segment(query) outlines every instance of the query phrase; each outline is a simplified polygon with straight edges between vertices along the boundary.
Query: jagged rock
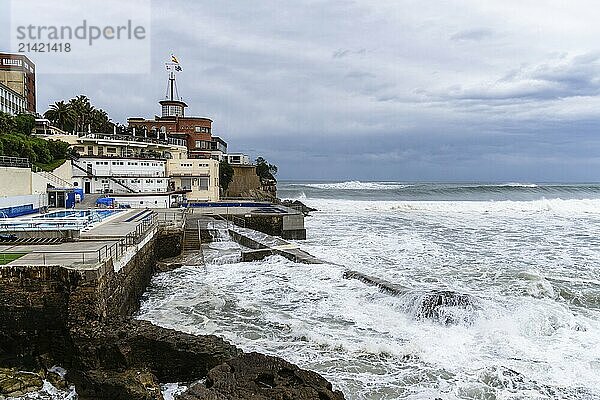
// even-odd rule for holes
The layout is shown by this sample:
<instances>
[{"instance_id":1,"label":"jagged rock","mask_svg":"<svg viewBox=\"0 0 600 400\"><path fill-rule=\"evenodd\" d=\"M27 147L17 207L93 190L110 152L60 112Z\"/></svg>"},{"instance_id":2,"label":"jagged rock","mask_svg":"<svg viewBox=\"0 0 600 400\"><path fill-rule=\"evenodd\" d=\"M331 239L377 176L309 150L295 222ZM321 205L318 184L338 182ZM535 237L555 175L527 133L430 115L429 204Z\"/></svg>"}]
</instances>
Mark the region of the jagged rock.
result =
<instances>
[{"instance_id":1,"label":"jagged rock","mask_svg":"<svg viewBox=\"0 0 600 400\"><path fill-rule=\"evenodd\" d=\"M426 319L436 321L446 325L464 322L468 323L471 322L476 306L476 301L472 296L451 291L443 290L439 290L426 293L418 293L409 289L409 288L355 271L347 271L342 275L347 279L356 279L368 284L376 287L390 294L403 298L407 312L411 313L416 319L421 320Z\"/></svg>"},{"instance_id":2,"label":"jagged rock","mask_svg":"<svg viewBox=\"0 0 600 400\"><path fill-rule=\"evenodd\" d=\"M214 368L209 372L205 383L200 383L192 387L176 398L179 400L198 400L202 399L219 400L240 400L244 399L263 400L341 400L345 398L340 391L333 391L331 384L317 373L304 370L282 359L257 353L247 353L232 359Z\"/></svg>"},{"instance_id":3,"label":"jagged rock","mask_svg":"<svg viewBox=\"0 0 600 400\"><path fill-rule=\"evenodd\" d=\"M78 362L76 368L80 370L110 369L115 370L147 368L155 374L161 382L193 381L205 376L210 369L241 353L236 347L216 336L196 336L156 326L147 321L123 320L105 324L93 323L80 327L73 327L70 332Z\"/></svg>"},{"instance_id":4,"label":"jagged rock","mask_svg":"<svg viewBox=\"0 0 600 400\"><path fill-rule=\"evenodd\" d=\"M310 212L319 211L316 209L305 205L305 204L298 200L293 201L289 200L285 200L281 201L282 206L283 205L297 210L301 212L306 216L308 216Z\"/></svg>"},{"instance_id":5,"label":"jagged rock","mask_svg":"<svg viewBox=\"0 0 600 400\"><path fill-rule=\"evenodd\" d=\"M14 369L0 368L0 399L4 396L11 397L16 397L24 395L24 394L40 390L44 384L41 376L37 374L29 372L24 372Z\"/></svg>"},{"instance_id":6,"label":"jagged rock","mask_svg":"<svg viewBox=\"0 0 600 400\"><path fill-rule=\"evenodd\" d=\"M149 370L143 370L129 369L122 372L111 370L104 370L100 369L83 372L76 372L78 379L77 392L81 400L102 400L106 399L119 400L163 400L161 389L157 379Z\"/></svg>"},{"instance_id":7,"label":"jagged rock","mask_svg":"<svg viewBox=\"0 0 600 400\"><path fill-rule=\"evenodd\" d=\"M474 308L474 299L470 295L458 293L451 291L436 291L415 297L414 316L418 319L428 319L437 321L447 325L458 323L466 319L457 317L457 313L452 309L456 308L468 312L461 317L469 317Z\"/></svg>"},{"instance_id":8,"label":"jagged rock","mask_svg":"<svg viewBox=\"0 0 600 400\"><path fill-rule=\"evenodd\" d=\"M49 371L44 378L55 387L62 390L66 390L68 386L64 377L60 375L57 373Z\"/></svg>"}]
</instances>

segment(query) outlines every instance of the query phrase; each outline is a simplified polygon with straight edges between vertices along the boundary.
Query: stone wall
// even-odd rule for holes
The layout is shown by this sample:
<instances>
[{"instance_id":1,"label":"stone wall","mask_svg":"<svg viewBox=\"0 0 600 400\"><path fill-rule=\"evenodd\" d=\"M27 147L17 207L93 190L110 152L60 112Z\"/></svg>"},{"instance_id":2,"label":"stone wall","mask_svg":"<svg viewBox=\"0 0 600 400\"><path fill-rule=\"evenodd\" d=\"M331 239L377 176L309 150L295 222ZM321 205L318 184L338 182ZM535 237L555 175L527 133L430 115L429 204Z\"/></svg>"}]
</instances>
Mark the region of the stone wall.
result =
<instances>
[{"instance_id":1,"label":"stone wall","mask_svg":"<svg viewBox=\"0 0 600 400\"><path fill-rule=\"evenodd\" d=\"M0 266L0 362L14 359L26 364L32 356L46 353L61 354L64 350L64 339L69 326L86 323L90 321L102 321L131 315L139 306L139 301L149 282L155 267L155 240L151 240L138 250L122 269L115 271L111 260L92 269L75 269L58 266Z\"/></svg>"},{"instance_id":2,"label":"stone wall","mask_svg":"<svg viewBox=\"0 0 600 400\"><path fill-rule=\"evenodd\" d=\"M241 197L248 197L248 194L261 189L261 184L260 179L256 173L256 167L251 165L245 166L240 166L232 165L234 172L233 179L228 188L225 194L226 197L238 198Z\"/></svg>"}]
</instances>

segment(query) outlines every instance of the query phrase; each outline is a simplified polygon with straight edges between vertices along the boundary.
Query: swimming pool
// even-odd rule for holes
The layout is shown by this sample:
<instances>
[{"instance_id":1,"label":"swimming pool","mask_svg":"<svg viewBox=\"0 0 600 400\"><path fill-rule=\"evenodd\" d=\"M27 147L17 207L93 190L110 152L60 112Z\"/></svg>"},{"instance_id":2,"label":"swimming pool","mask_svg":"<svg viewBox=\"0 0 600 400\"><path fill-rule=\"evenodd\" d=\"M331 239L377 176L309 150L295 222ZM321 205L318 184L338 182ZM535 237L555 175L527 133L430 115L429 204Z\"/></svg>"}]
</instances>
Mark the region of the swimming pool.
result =
<instances>
[{"instance_id":1,"label":"swimming pool","mask_svg":"<svg viewBox=\"0 0 600 400\"><path fill-rule=\"evenodd\" d=\"M79 218L96 217L103 219L122 211L120 210L106 210L71 210L57 211L33 217L34 218Z\"/></svg>"},{"instance_id":2,"label":"swimming pool","mask_svg":"<svg viewBox=\"0 0 600 400\"><path fill-rule=\"evenodd\" d=\"M38 231L42 230L46 231L51 230L81 230L89 227L123 210L65 210L63 211L57 211L28 218L14 218L0 219L0 231L29 231L33 230Z\"/></svg>"}]
</instances>

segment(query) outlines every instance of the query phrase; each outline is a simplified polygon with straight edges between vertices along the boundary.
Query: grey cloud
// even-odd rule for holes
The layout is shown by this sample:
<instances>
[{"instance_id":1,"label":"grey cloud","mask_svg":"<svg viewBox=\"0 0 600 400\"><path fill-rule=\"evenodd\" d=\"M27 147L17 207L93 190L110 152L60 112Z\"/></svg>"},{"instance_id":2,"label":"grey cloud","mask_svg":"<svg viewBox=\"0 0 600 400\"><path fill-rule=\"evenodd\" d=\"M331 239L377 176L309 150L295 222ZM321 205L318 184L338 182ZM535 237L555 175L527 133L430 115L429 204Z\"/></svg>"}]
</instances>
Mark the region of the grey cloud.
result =
<instances>
[{"instance_id":1,"label":"grey cloud","mask_svg":"<svg viewBox=\"0 0 600 400\"><path fill-rule=\"evenodd\" d=\"M507 100L524 101L534 101L558 99L580 96L596 96L600 94L600 55L592 53L578 56L568 59L561 58L552 60L533 66L525 66L507 73L499 79L491 83L483 83L476 86L468 87L458 85L448 88L447 97L459 100L484 101L503 101Z\"/></svg>"},{"instance_id":2,"label":"grey cloud","mask_svg":"<svg viewBox=\"0 0 600 400\"><path fill-rule=\"evenodd\" d=\"M591 28L580 32L567 32L549 23L540 31L529 28L540 21L537 16L523 16L523 25L508 24L510 10L493 14L480 7L439 4L435 9L417 2L406 4L363 0L294 2L225 0L216 3L202 0L167 0L154 3L152 34L153 73L146 75L82 75L76 76L38 75L39 111L52 102L84 93L121 123L129 116L152 116L160 111L157 103L165 94L166 76L162 65L172 51L179 57L185 69L178 79L180 93L190 106L188 115L208 116L214 120L214 132L228 141L232 150L265 156L280 166L280 178L421 179L589 179L600 147L595 138L600 127L600 88L596 37L600 30L582 14L577 17ZM476 28L457 31L457 26Z\"/></svg>"},{"instance_id":3,"label":"grey cloud","mask_svg":"<svg viewBox=\"0 0 600 400\"><path fill-rule=\"evenodd\" d=\"M494 32L492 30L484 28L480 28L476 29L472 29L460 31L455 33L449 38L454 41L479 41L490 38L490 37L494 36Z\"/></svg>"}]
</instances>

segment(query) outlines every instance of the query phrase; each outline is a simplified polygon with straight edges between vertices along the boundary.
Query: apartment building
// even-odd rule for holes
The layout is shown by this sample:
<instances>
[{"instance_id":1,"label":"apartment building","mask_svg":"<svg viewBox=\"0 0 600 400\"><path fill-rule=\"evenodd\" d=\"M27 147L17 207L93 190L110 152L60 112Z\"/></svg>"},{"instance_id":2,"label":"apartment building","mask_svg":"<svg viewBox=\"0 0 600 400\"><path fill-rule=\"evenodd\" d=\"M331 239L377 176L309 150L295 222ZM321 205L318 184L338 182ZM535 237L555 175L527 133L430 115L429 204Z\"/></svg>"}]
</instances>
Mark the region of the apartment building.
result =
<instances>
[{"instance_id":1,"label":"apartment building","mask_svg":"<svg viewBox=\"0 0 600 400\"><path fill-rule=\"evenodd\" d=\"M167 173L170 178L171 184L171 189L175 191L186 191L186 197L188 201L218 201L220 192L219 181L219 162L212 159L193 159L181 160L171 159L167 161Z\"/></svg>"},{"instance_id":2,"label":"apartment building","mask_svg":"<svg viewBox=\"0 0 600 400\"><path fill-rule=\"evenodd\" d=\"M25 104L24 111L32 114L36 114L36 73L35 64L29 58L22 54L18 54L0 53L0 84L5 86L24 99Z\"/></svg>"},{"instance_id":3,"label":"apartment building","mask_svg":"<svg viewBox=\"0 0 600 400\"><path fill-rule=\"evenodd\" d=\"M1 83L0 84L0 112L9 113L7 114L15 115L23 113L27 111L27 103L25 98L13 90Z\"/></svg>"}]
</instances>

